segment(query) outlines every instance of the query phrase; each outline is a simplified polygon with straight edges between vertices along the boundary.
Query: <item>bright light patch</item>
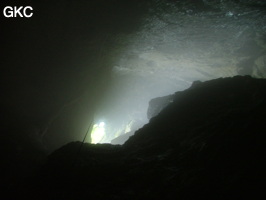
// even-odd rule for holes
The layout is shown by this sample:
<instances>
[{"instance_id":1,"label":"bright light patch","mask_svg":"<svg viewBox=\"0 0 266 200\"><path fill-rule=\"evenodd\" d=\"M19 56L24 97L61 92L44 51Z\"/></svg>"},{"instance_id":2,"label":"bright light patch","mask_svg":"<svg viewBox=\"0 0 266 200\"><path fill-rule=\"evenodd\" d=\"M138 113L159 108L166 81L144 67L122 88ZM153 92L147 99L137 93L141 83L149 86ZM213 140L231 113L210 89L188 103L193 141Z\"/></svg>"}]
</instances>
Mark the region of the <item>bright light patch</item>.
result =
<instances>
[{"instance_id":1,"label":"bright light patch","mask_svg":"<svg viewBox=\"0 0 266 200\"><path fill-rule=\"evenodd\" d=\"M105 123L104 122L100 122L99 125L100 127L104 127L105 125Z\"/></svg>"},{"instance_id":2,"label":"bright light patch","mask_svg":"<svg viewBox=\"0 0 266 200\"><path fill-rule=\"evenodd\" d=\"M132 120L126 125L125 132L123 133L127 133L131 131L131 128L134 122L134 120Z\"/></svg>"},{"instance_id":3,"label":"bright light patch","mask_svg":"<svg viewBox=\"0 0 266 200\"><path fill-rule=\"evenodd\" d=\"M99 122L101 123L95 124L94 123L93 128L91 132L91 143L96 144L96 143L100 143L104 139L106 135L105 130L105 123L103 122Z\"/></svg>"}]
</instances>

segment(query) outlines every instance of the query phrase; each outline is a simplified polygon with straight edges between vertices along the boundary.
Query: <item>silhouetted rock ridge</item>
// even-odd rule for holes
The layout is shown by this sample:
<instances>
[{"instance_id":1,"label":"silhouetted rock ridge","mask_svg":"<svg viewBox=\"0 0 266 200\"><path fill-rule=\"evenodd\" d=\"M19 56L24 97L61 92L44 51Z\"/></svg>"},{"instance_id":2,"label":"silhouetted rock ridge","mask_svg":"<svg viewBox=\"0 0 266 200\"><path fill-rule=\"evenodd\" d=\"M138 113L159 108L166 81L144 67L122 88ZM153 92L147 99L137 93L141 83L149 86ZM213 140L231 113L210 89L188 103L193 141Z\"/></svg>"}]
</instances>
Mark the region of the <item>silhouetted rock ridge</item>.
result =
<instances>
[{"instance_id":1,"label":"silhouetted rock ridge","mask_svg":"<svg viewBox=\"0 0 266 200\"><path fill-rule=\"evenodd\" d=\"M174 94L171 102L156 116L150 119L150 123L139 130L123 145L98 144L100 145L84 144L80 150L81 142L74 142L66 145L51 154L47 163L37 175L27 181L26 187L15 194L26 195L30 198L34 198L36 193L41 195L39 199L169 199L190 200L202 197L206 199L260 199L263 194L265 198L266 137L265 133L266 111L266 79L255 79L248 76L237 76L232 78L222 78L194 84L188 89Z\"/></svg>"}]
</instances>

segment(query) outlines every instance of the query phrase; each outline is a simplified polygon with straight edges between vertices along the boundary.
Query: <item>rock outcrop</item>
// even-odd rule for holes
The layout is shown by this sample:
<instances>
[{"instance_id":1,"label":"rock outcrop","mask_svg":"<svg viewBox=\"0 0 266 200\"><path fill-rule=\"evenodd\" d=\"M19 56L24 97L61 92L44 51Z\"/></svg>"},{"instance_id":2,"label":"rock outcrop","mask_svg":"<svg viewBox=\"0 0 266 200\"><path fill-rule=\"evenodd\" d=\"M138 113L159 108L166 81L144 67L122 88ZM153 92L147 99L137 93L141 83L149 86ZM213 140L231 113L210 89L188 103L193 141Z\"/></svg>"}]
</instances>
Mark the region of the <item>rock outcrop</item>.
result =
<instances>
[{"instance_id":1,"label":"rock outcrop","mask_svg":"<svg viewBox=\"0 0 266 200\"><path fill-rule=\"evenodd\" d=\"M266 110L266 79L254 79L248 76L237 76L232 78L222 78L195 84L190 89L173 94L173 102L168 105L143 128L135 132L124 145L98 144L100 145L84 144L78 142L67 144L50 155L47 163L39 173L19 186L14 195L21 197L27 195L28 199L87 199L171 199L190 200L202 197L206 199L260 199L265 196L266 138L265 130Z\"/></svg>"},{"instance_id":2,"label":"rock outcrop","mask_svg":"<svg viewBox=\"0 0 266 200\"><path fill-rule=\"evenodd\" d=\"M168 96L153 98L155 99L150 100L148 109L147 113L147 117L149 120L153 117L154 117L160 113L164 108L172 102L173 102L173 99L174 95L168 95Z\"/></svg>"}]
</instances>

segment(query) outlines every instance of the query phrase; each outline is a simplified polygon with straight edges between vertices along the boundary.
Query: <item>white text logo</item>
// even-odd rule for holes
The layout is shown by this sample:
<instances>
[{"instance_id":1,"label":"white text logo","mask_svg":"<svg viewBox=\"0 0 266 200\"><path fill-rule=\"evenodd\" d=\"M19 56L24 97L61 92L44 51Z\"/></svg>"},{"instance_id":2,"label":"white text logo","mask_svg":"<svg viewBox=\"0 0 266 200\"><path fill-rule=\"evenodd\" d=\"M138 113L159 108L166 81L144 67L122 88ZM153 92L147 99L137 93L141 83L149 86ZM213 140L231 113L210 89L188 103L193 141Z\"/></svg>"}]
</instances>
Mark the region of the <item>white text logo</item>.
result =
<instances>
[{"instance_id":1,"label":"white text logo","mask_svg":"<svg viewBox=\"0 0 266 200\"><path fill-rule=\"evenodd\" d=\"M14 6L14 8L10 6L6 6L3 11L4 16L8 18L13 17L24 17L28 18L32 17L33 13L33 8L31 6L27 6L23 7L23 6L18 7Z\"/></svg>"}]
</instances>

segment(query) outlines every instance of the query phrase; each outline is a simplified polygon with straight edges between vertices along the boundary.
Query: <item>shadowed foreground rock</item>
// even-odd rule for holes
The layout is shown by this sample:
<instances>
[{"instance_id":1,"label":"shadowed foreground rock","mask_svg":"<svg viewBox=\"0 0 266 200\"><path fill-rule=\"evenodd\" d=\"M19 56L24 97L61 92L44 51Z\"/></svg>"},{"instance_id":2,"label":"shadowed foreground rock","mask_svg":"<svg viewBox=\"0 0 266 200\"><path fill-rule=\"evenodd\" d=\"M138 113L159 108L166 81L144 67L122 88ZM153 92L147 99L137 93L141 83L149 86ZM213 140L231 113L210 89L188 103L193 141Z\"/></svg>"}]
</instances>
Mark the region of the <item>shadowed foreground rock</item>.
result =
<instances>
[{"instance_id":1,"label":"shadowed foreground rock","mask_svg":"<svg viewBox=\"0 0 266 200\"><path fill-rule=\"evenodd\" d=\"M84 144L79 152L81 142L70 143L51 154L47 162L37 174L17 185L15 196L20 198L25 196L29 199L178 199L182 200L203 198L208 199L244 199L244 197L252 199L265 199L266 137L266 79L254 79L248 76L242 77L238 76L231 78L222 78L195 84L185 91L175 93L172 102L146 125L135 133L124 145L98 144L100 145Z\"/></svg>"}]
</instances>

